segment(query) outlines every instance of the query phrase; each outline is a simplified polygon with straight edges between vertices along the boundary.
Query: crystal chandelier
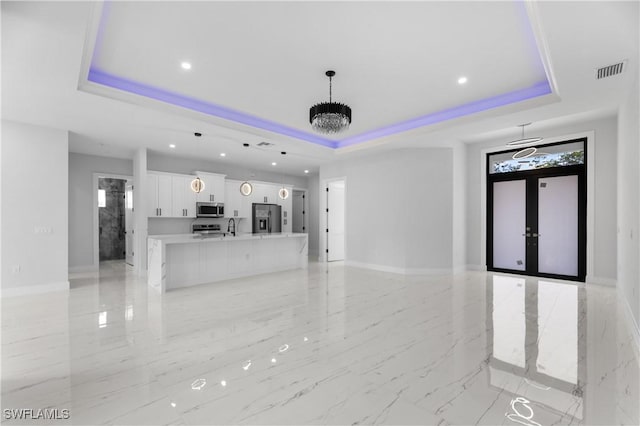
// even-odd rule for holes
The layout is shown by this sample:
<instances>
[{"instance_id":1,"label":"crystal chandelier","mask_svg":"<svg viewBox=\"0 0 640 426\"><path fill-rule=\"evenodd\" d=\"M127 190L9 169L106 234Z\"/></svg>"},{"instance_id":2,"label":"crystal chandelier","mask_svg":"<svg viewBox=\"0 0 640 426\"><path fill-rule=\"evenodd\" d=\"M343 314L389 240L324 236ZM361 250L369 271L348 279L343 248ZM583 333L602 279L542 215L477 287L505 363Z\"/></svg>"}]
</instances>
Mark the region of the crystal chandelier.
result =
<instances>
[{"instance_id":1,"label":"crystal chandelier","mask_svg":"<svg viewBox=\"0 0 640 426\"><path fill-rule=\"evenodd\" d=\"M330 70L325 73L329 78L330 82L329 92L330 96L329 102L325 102L314 105L310 109L310 122L314 130L321 133L331 134L340 132L348 128L351 122L351 109L347 104L336 103L332 102L332 77L335 76L335 71Z\"/></svg>"}]
</instances>

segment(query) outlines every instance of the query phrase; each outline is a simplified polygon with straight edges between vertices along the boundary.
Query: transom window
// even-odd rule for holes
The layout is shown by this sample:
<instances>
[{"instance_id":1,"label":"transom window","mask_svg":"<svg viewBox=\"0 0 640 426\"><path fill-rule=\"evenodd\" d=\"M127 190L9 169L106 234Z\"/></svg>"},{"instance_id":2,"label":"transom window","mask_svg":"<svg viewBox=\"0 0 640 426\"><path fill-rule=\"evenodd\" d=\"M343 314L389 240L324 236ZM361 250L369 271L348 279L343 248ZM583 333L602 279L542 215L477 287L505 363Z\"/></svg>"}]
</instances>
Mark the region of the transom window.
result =
<instances>
[{"instance_id":1,"label":"transom window","mask_svg":"<svg viewBox=\"0 0 640 426\"><path fill-rule=\"evenodd\" d=\"M554 144L537 146L525 147L513 150L489 155L489 174L505 173L539 169L546 168L571 166L584 164L585 158L585 140L580 140L567 143Z\"/></svg>"}]
</instances>

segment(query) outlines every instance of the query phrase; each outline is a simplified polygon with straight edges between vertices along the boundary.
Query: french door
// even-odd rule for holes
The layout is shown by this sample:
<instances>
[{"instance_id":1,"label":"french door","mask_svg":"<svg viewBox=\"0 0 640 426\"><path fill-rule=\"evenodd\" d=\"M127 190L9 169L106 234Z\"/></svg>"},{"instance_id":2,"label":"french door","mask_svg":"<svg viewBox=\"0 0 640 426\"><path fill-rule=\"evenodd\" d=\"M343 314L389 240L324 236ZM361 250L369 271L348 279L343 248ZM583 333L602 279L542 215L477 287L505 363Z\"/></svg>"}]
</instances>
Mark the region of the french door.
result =
<instances>
[{"instance_id":1,"label":"french door","mask_svg":"<svg viewBox=\"0 0 640 426\"><path fill-rule=\"evenodd\" d=\"M586 170L583 164L492 174L488 175L487 202L487 267L490 271L506 272L545 277L575 280L584 282L586 274Z\"/></svg>"}]
</instances>

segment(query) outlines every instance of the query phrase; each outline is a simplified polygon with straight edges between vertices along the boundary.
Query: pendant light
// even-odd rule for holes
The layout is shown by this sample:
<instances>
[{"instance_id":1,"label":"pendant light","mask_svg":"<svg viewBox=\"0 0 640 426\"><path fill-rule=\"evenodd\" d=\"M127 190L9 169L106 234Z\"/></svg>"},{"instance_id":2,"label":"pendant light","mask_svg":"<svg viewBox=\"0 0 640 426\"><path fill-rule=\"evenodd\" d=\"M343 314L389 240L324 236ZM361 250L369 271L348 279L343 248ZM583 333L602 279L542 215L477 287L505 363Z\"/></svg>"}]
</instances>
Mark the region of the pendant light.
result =
<instances>
[{"instance_id":1,"label":"pendant light","mask_svg":"<svg viewBox=\"0 0 640 426\"><path fill-rule=\"evenodd\" d=\"M288 198L289 194L289 193L288 189L283 186L282 186L278 193L280 198L284 200Z\"/></svg>"},{"instance_id":2,"label":"pendant light","mask_svg":"<svg viewBox=\"0 0 640 426\"><path fill-rule=\"evenodd\" d=\"M519 146L526 145L538 142L543 140L543 138L541 137L531 137L525 138L524 133L524 128L532 123L526 123L518 126L522 128L521 138L519 139L514 140L507 143L508 146Z\"/></svg>"},{"instance_id":3,"label":"pendant light","mask_svg":"<svg viewBox=\"0 0 640 426\"><path fill-rule=\"evenodd\" d=\"M288 198L289 196L289 192L287 188L285 188L284 183L284 171L282 174L282 185L278 192L280 199L284 200ZM281 152L282 155L286 155L286 152L284 151Z\"/></svg>"},{"instance_id":4,"label":"pendant light","mask_svg":"<svg viewBox=\"0 0 640 426\"><path fill-rule=\"evenodd\" d=\"M250 182L246 180L240 184L239 189L240 193L244 196L248 196L252 194L253 188ZM248 143L243 143L243 147L248 148L249 148L250 144Z\"/></svg>"},{"instance_id":5,"label":"pendant light","mask_svg":"<svg viewBox=\"0 0 640 426\"><path fill-rule=\"evenodd\" d=\"M205 188L205 184L203 180L198 177L196 177L191 183L191 190L196 193L198 193L202 192Z\"/></svg>"},{"instance_id":6,"label":"pendant light","mask_svg":"<svg viewBox=\"0 0 640 426\"><path fill-rule=\"evenodd\" d=\"M249 196L252 192L253 189L251 184L247 181L244 181L240 186L239 188L240 192L243 196Z\"/></svg>"}]
</instances>

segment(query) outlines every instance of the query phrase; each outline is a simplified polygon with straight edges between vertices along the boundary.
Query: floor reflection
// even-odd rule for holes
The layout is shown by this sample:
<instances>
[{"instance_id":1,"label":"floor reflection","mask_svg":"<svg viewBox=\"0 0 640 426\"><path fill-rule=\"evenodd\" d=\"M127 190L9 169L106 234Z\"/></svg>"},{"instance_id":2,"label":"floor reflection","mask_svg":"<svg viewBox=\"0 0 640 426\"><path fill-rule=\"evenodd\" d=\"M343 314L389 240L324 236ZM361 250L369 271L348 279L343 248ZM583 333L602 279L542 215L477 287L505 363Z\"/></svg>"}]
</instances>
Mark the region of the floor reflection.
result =
<instances>
[{"instance_id":1,"label":"floor reflection","mask_svg":"<svg viewBox=\"0 0 640 426\"><path fill-rule=\"evenodd\" d=\"M487 329L489 370L489 384L512 394L512 412L507 414L510 420L517 419L525 424L536 424L529 415L523 413L535 412L531 405L541 404L561 415L568 413L578 421L584 418L584 388L587 358L586 353L586 293L584 285L553 282L528 278L497 275L488 275L487 280ZM517 406L528 407L519 410Z\"/></svg>"},{"instance_id":2,"label":"floor reflection","mask_svg":"<svg viewBox=\"0 0 640 426\"><path fill-rule=\"evenodd\" d=\"M122 264L104 264L99 273L73 281L70 293L2 300L2 408L35 407L70 409L71 419L60 424L347 424L493 425L638 424L639 369L633 345L615 289L479 271L445 276L406 276L344 266L310 263L309 270L296 270L187 288L160 295L149 289L146 282Z\"/></svg>"}]
</instances>

